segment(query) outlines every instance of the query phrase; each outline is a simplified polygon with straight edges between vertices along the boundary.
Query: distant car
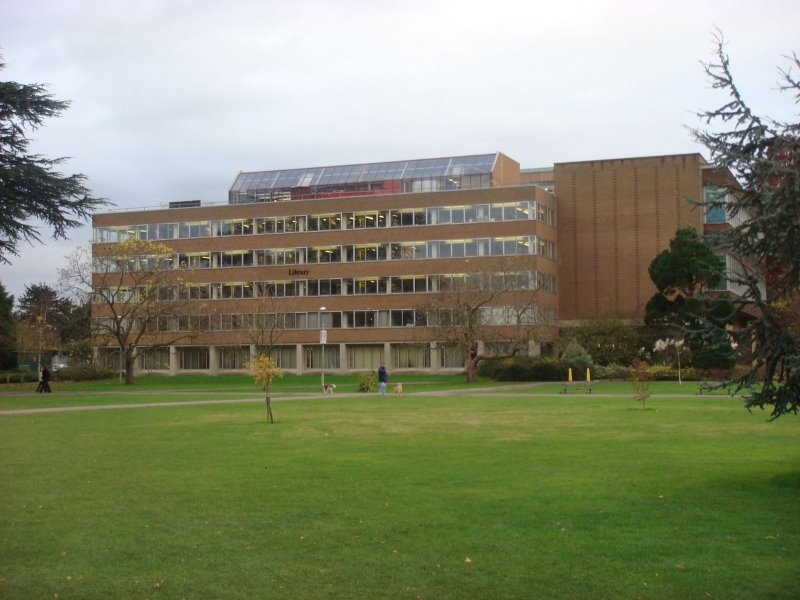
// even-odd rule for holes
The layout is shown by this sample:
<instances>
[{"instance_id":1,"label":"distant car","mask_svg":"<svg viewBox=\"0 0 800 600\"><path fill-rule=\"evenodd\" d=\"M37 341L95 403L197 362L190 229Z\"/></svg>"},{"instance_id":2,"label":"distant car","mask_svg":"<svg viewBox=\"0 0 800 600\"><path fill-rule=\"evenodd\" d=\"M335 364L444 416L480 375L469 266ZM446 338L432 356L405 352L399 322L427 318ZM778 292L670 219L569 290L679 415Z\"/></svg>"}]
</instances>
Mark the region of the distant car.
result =
<instances>
[{"instance_id":1,"label":"distant car","mask_svg":"<svg viewBox=\"0 0 800 600\"><path fill-rule=\"evenodd\" d=\"M51 371L54 372L68 368L68 365L65 363L53 363L51 366Z\"/></svg>"}]
</instances>

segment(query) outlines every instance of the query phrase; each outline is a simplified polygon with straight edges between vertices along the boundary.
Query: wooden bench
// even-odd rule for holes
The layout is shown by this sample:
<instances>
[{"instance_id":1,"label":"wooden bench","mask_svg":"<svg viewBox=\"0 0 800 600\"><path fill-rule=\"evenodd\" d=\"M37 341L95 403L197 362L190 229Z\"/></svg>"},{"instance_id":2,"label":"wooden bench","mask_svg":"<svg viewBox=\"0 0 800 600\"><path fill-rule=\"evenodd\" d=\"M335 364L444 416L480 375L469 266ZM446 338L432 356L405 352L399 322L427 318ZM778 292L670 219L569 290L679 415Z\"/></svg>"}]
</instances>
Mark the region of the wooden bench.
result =
<instances>
[{"instance_id":1,"label":"wooden bench","mask_svg":"<svg viewBox=\"0 0 800 600\"><path fill-rule=\"evenodd\" d=\"M705 393L708 394L719 391L722 391L733 397L736 390L736 385L717 381L701 381L698 385L698 391L701 395Z\"/></svg>"},{"instance_id":2,"label":"wooden bench","mask_svg":"<svg viewBox=\"0 0 800 600\"><path fill-rule=\"evenodd\" d=\"M590 393L591 395L594 383L592 382L586 382L578 381L576 382L564 382L562 388L562 393L565 394L571 391L576 391Z\"/></svg>"}]
</instances>

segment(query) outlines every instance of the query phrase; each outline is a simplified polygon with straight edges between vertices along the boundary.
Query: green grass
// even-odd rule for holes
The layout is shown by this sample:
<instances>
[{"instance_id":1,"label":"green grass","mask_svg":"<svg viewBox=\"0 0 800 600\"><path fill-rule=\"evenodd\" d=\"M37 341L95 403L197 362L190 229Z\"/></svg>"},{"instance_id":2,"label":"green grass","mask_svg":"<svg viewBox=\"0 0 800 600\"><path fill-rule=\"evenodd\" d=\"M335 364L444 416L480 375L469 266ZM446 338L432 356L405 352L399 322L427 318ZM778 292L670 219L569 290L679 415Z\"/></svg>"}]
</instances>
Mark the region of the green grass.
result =
<instances>
[{"instance_id":1,"label":"green grass","mask_svg":"<svg viewBox=\"0 0 800 600\"><path fill-rule=\"evenodd\" d=\"M175 377L154 375L137 377L132 387L120 384L118 379L78 382L58 381L52 382L53 394L34 394L36 383L16 384L5 384L0 387L0 411L7 410L69 406L91 406L136 403L193 401L198 400L212 400L219 397L264 399L262 388L254 383L253 377L241 375L203 376L180 375ZM464 375L406 375L397 381L403 381L406 391L414 393L489 387L498 385L489 380L482 380L474 384L466 384ZM314 396L321 395L321 380L319 375L289 376L273 380L269 395L276 397L298 395ZM355 376L343 375L327 375L325 382L337 384L336 394L347 394L358 393L358 384Z\"/></svg>"},{"instance_id":2,"label":"green grass","mask_svg":"<svg viewBox=\"0 0 800 600\"><path fill-rule=\"evenodd\" d=\"M158 402L176 402L215 399L221 394L231 398L263 398L263 393L250 376L238 375L206 376L181 375L173 376L138 376L132 386L121 385L118 379L79 382L57 381L52 383L55 394L34 394L36 383L0 385L0 411L6 410L68 406L90 406ZM476 390L495 390L499 394L516 393L515 389L524 384L497 382L484 378L467 385L464 375L424 375L404 374L393 377L392 382L403 381L405 394L449 391L469 393ZM289 376L274 380L271 386L270 395L277 398L300 394L309 396L320 395L320 377L316 375ZM652 395L698 395L698 382L652 382L651 389ZM630 396L632 392L630 384L624 381L596 381L593 390L594 395L609 395ZM337 395L359 393L356 377L351 375L326 375L326 383L337 384ZM538 394L562 394L562 383L534 383ZM727 391L719 390L704 395L727 395ZM569 397L577 394L570 392Z\"/></svg>"},{"instance_id":3,"label":"green grass","mask_svg":"<svg viewBox=\"0 0 800 600\"><path fill-rule=\"evenodd\" d=\"M644 411L627 389L618 396L491 392L378 398L375 394L272 403L277 422L266 425L263 402L103 411L0 415L0 598L398 598L402 599L605 598L795 598L800 596L800 519L797 509L800 475L797 420L790 416L769 424L764 413L748 414L737 400L723 395L698 398L653 395ZM176 395L151 392L148 401L168 401ZM140 395L128 393L128 402L140 402Z\"/></svg>"}]
</instances>

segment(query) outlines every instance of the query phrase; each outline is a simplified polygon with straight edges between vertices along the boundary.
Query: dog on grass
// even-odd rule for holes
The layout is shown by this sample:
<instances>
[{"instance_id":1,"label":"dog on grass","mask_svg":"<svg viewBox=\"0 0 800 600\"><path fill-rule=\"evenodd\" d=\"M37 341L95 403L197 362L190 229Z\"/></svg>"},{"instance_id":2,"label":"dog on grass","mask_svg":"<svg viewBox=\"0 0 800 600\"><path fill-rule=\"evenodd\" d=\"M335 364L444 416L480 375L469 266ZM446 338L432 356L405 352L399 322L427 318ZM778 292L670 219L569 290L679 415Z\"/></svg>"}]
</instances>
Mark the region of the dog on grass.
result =
<instances>
[{"instance_id":1,"label":"dog on grass","mask_svg":"<svg viewBox=\"0 0 800 600\"><path fill-rule=\"evenodd\" d=\"M336 385L334 384L325 384L323 387L323 393L326 394L333 394L335 389L336 389Z\"/></svg>"},{"instance_id":2,"label":"dog on grass","mask_svg":"<svg viewBox=\"0 0 800 600\"><path fill-rule=\"evenodd\" d=\"M402 383L398 383L394 385L394 391L395 395L401 395L403 391L403 385Z\"/></svg>"}]
</instances>

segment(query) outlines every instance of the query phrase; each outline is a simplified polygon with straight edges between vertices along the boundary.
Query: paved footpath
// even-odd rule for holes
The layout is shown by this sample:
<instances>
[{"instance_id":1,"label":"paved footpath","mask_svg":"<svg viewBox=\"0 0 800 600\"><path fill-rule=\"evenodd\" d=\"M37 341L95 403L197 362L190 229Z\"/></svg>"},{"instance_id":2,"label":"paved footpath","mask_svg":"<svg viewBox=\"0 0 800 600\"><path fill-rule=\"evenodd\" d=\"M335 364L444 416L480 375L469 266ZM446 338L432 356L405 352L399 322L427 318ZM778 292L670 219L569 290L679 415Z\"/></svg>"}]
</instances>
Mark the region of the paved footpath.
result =
<instances>
[{"instance_id":1,"label":"paved footpath","mask_svg":"<svg viewBox=\"0 0 800 600\"><path fill-rule=\"evenodd\" d=\"M106 405L88 405L0 410L0 416L11 415L40 414L70 412L127 409L172 407L251 403L264 403L265 397L249 397L250 392L243 392L243 397L207 400L190 400L169 402L133 403ZM514 393L543 384L535 383L521 383L517 384L491 387L450 389L438 391L415 392L406 392L402 396L417 396L483 395L490 393ZM271 397L271 402L323 399L334 399L338 397L366 397L362 392L344 393L327 395L308 393L290 393ZM186 395L191 394L195 395L210 394L219 395L220 391L190 391L176 390L158 392L162 394ZM60 395L73 395L88 396L94 394L109 394L105 392L64 392ZM153 393L150 391L131 390L119 393L127 396ZM387 393L385 399L396 399L395 394ZM40 396L32 392L12 395ZM0 396L8 394L5 392L0 392ZM372 393L374 397L379 398L378 394Z\"/></svg>"}]
</instances>

